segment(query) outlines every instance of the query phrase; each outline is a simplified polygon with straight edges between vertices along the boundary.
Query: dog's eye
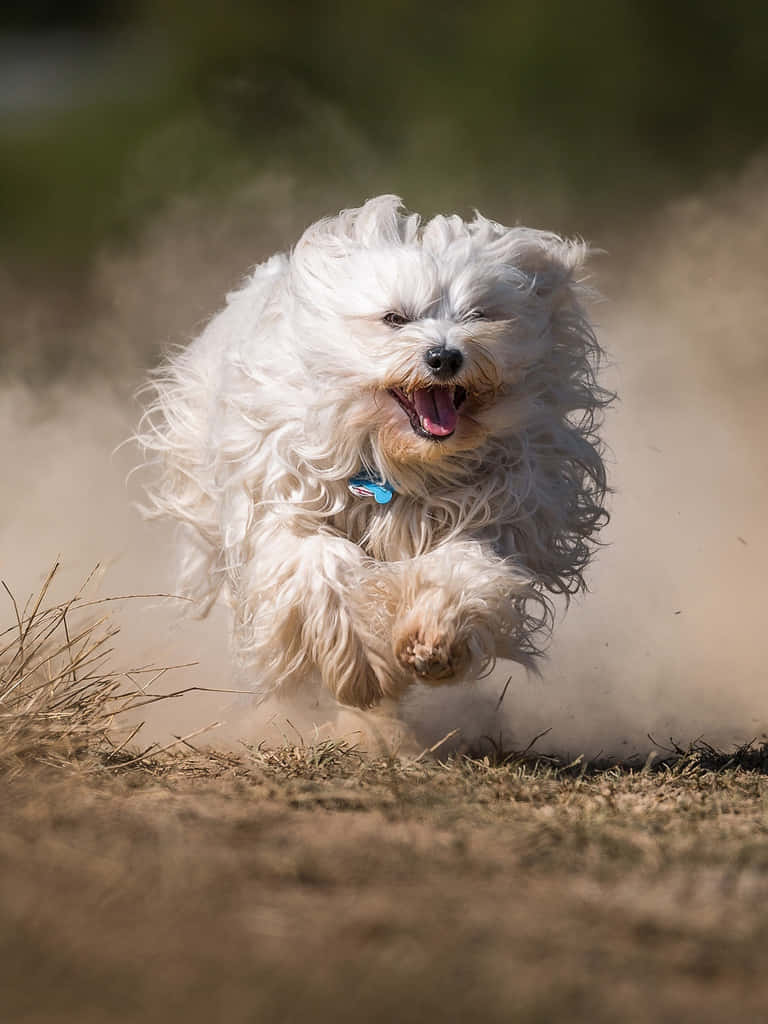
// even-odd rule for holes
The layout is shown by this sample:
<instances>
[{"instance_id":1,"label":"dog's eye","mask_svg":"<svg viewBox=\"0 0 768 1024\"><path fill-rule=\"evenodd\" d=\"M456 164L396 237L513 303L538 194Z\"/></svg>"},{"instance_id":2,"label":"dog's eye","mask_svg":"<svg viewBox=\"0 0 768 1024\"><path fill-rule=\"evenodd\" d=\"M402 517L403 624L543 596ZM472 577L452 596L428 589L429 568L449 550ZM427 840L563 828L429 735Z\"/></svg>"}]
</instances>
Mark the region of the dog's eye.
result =
<instances>
[{"instance_id":1,"label":"dog's eye","mask_svg":"<svg viewBox=\"0 0 768 1024\"><path fill-rule=\"evenodd\" d=\"M481 310L476 309L471 311L463 318L465 322L488 320L487 314Z\"/></svg>"},{"instance_id":2,"label":"dog's eye","mask_svg":"<svg viewBox=\"0 0 768 1024\"><path fill-rule=\"evenodd\" d=\"M382 319L388 326L395 327L401 327L406 325L411 322L411 319L404 315L396 312L388 312Z\"/></svg>"}]
</instances>

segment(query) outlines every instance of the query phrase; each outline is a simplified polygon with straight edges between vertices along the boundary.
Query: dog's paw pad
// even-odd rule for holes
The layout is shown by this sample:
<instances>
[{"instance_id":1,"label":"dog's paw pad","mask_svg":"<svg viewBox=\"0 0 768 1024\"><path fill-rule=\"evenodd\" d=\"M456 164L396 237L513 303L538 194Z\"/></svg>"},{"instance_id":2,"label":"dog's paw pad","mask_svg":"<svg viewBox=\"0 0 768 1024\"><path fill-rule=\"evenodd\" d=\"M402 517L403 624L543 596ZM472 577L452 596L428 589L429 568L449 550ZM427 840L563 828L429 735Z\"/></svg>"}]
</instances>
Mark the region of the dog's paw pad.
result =
<instances>
[{"instance_id":1,"label":"dog's paw pad","mask_svg":"<svg viewBox=\"0 0 768 1024\"><path fill-rule=\"evenodd\" d=\"M425 680L437 680L448 679L455 675L463 660L451 644L443 639L429 641L419 636L411 636L404 639L397 647L396 653L401 666Z\"/></svg>"},{"instance_id":2,"label":"dog's paw pad","mask_svg":"<svg viewBox=\"0 0 768 1024\"><path fill-rule=\"evenodd\" d=\"M434 647L425 644L416 642L412 646L409 656L409 661L417 675L435 678L444 678L453 674L454 668L451 653L442 644Z\"/></svg>"}]
</instances>

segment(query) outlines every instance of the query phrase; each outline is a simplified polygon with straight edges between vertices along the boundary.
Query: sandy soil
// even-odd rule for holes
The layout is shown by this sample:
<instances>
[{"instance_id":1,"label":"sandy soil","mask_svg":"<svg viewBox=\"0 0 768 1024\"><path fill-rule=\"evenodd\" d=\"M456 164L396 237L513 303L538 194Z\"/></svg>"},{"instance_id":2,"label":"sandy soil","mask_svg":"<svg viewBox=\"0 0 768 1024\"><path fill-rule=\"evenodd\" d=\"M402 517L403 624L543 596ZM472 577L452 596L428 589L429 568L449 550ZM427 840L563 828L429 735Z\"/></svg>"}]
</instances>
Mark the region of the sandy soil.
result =
<instances>
[{"instance_id":1,"label":"sandy soil","mask_svg":"<svg viewBox=\"0 0 768 1024\"><path fill-rule=\"evenodd\" d=\"M761 1019L768 996L768 857L765 776L734 768L717 772L691 758L670 771L596 773L461 761L446 765L367 761L336 744L320 748L203 756L118 770L30 769L5 782L0 814L0 970L5 1020L10 1022L197 1021L573 1021L596 1022Z\"/></svg>"}]
</instances>

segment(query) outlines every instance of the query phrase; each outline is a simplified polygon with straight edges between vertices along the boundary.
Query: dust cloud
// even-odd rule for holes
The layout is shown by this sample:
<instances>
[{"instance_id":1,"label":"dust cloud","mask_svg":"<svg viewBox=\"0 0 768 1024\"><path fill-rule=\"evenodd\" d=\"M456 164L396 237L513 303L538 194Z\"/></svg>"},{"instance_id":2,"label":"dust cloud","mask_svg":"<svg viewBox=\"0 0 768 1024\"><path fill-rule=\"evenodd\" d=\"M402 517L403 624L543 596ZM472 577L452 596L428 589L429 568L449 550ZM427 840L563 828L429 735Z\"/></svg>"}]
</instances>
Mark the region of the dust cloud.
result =
<instances>
[{"instance_id":1,"label":"dust cloud","mask_svg":"<svg viewBox=\"0 0 768 1024\"><path fill-rule=\"evenodd\" d=\"M604 380L621 395L607 419L613 519L590 577L592 592L574 601L558 626L540 679L503 666L479 686L413 690L402 713L426 746L458 727L465 742L484 735L521 748L546 729L535 749L574 755L642 756L673 738L682 745L699 736L722 746L762 736L768 725L768 702L764 674L768 644L761 591L768 553L767 466L768 300L768 165L752 165L738 181L718 183L619 237L593 239L610 253L595 262L595 284L608 298L592 310L609 357ZM118 446L134 429L140 410L133 394L163 344L190 339L247 267L288 244L317 211L306 211L287 183L270 181L256 187L229 210L204 211L181 204L153 227L137 250L106 255L95 270L84 310L68 315L65 340L57 316L39 313L47 298L16 294L6 280L0 284L16 344L10 352L0 402L5 487L0 520L0 575L21 600L34 590L54 559L61 558L57 595L67 597L98 562L102 567L95 585L103 595L168 593L172 590L170 529L143 522L134 505L141 497L140 480L126 477L137 459L134 449ZM112 660L121 666L198 664L169 673L161 682L168 690L197 685L225 689L234 687L227 650L227 612L218 608L205 622L182 618L178 602L154 597L116 602L113 614L121 628ZM277 740L288 730L285 709L267 709L255 717L225 693L195 694L163 705L150 727L160 734L187 732L217 719L228 723L210 742L259 735ZM289 710L290 721L309 738L312 724L334 717L325 705ZM70 363L53 381L44 379L46 360L58 343L71 347ZM515 221L518 212L494 205L494 215Z\"/></svg>"}]
</instances>

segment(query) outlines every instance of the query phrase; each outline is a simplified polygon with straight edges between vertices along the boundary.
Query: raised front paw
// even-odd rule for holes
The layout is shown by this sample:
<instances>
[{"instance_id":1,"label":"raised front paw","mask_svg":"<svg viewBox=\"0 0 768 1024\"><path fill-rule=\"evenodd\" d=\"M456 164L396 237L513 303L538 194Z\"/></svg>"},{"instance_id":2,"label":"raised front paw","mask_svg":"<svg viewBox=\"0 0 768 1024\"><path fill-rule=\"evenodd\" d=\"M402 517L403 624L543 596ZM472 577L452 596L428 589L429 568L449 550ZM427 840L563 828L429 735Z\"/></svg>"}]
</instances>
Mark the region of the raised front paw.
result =
<instances>
[{"instance_id":1,"label":"raised front paw","mask_svg":"<svg viewBox=\"0 0 768 1024\"><path fill-rule=\"evenodd\" d=\"M469 660L469 653L465 639L460 637L452 624L440 625L420 623L416 614L412 613L397 629L393 640L394 652L399 663L405 670L414 674L427 683L437 684L454 678L465 668Z\"/></svg>"}]
</instances>

